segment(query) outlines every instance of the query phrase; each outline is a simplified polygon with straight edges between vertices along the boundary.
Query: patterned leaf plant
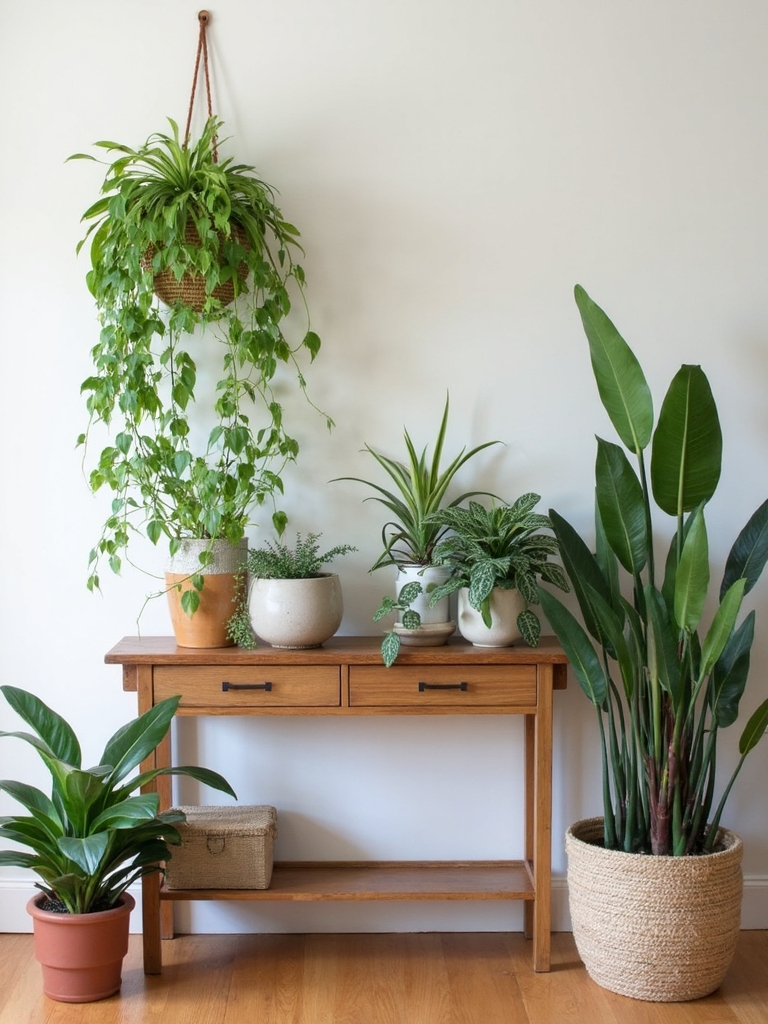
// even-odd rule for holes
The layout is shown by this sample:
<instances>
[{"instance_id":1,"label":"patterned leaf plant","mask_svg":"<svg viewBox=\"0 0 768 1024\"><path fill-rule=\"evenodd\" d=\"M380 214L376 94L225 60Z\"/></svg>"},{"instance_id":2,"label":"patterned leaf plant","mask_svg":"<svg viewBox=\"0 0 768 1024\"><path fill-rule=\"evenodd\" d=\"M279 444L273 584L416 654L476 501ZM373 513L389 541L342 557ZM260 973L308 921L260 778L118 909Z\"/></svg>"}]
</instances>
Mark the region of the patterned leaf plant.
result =
<instances>
[{"instance_id":1,"label":"patterned leaf plant","mask_svg":"<svg viewBox=\"0 0 768 1024\"><path fill-rule=\"evenodd\" d=\"M496 505L489 509L475 501L441 510L430 517L431 521L452 531L436 547L433 561L449 569L450 575L447 581L435 589L430 598L431 604L462 588L467 588L470 605L480 612L487 627L491 626L490 596L494 589L517 589L528 605L539 604L539 579L565 590L570 589L562 566L548 560L559 553L555 537L541 531L551 529L550 518L532 511L541 499L537 493L526 493L511 505ZM518 616L517 625L524 640L531 646L538 645L541 629L539 618L529 606Z\"/></svg>"},{"instance_id":2,"label":"patterned leaf plant","mask_svg":"<svg viewBox=\"0 0 768 1024\"><path fill-rule=\"evenodd\" d=\"M602 309L578 286L575 294L588 342L598 393L623 446L597 438L595 554L563 517L550 510L550 518L581 613L583 625L555 596L541 589L541 605L570 660L575 676L596 712L601 743L605 847L661 855L687 855L713 850L726 799L746 757L760 739L768 722L768 699L752 714L740 738L740 761L715 805L718 731L734 723L747 682L754 629L754 610L738 624L743 597L755 585L768 559L768 500L757 509L737 538L727 560L717 608L709 623L704 622L710 575L705 508L717 488L721 470L722 440L718 413L707 378L699 365L683 365L670 384L655 427L651 393L637 358ZM659 510L674 518L675 529L664 567L655 565L652 497ZM652 445L649 480L645 452Z\"/></svg>"}]
</instances>

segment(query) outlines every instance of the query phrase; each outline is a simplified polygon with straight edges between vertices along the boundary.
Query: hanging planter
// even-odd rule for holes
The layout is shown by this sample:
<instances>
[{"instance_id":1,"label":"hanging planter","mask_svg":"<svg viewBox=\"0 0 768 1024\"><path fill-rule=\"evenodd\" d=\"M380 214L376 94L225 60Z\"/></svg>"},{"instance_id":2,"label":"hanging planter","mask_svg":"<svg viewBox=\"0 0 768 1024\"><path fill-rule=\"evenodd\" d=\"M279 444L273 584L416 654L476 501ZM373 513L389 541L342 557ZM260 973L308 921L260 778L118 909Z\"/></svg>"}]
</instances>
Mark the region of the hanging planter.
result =
<instances>
[{"instance_id":1,"label":"hanging planter","mask_svg":"<svg viewBox=\"0 0 768 1024\"><path fill-rule=\"evenodd\" d=\"M190 139L194 83L185 133L169 118L170 132L153 134L137 150L109 140L95 144L110 155L101 196L84 214L92 261L87 283L96 303L102 331L92 352L93 370L80 389L87 395L88 427L78 441L87 446L91 426L106 425L112 435L95 460L89 479L90 489L111 491L111 504L102 532L91 552L88 588L99 589L102 562L119 574L133 533L145 534L154 545L165 537L172 556L187 539L202 541L206 560L213 540L237 544L244 536L253 510L272 503L274 528L281 534L287 519L275 502L283 492L282 471L298 457L299 445L288 429L287 405L294 394L306 398L304 363L316 357L321 340L298 315L286 326L294 299L306 311L299 231L282 216L271 187L261 180L252 166L218 158L222 122L212 114L205 29L210 16L202 11L194 84L203 58L209 115L199 139ZM184 595L186 616L197 614L205 583ZM202 561L187 574L203 579L208 561ZM197 358L205 351L205 374L198 374ZM274 376L280 375L280 401L273 391Z\"/></svg>"}]
</instances>

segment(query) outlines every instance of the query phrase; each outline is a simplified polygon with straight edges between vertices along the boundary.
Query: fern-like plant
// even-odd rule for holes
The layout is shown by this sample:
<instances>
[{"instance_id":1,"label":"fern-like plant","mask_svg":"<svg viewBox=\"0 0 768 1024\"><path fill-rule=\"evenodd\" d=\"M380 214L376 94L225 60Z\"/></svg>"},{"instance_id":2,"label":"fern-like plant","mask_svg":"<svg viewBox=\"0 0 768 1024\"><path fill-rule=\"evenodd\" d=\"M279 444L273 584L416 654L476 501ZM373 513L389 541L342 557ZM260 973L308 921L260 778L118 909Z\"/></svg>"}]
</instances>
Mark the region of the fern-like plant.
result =
<instances>
[{"instance_id":1,"label":"fern-like plant","mask_svg":"<svg viewBox=\"0 0 768 1024\"><path fill-rule=\"evenodd\" d=\"M517 589L528 605L539 604L539 581L543 580L567 592L569 588L562 566L548 560L559 553L555 537L541 531L551 529L550 518L532 511L541 498L538 494L528 492L511 505L497 505L487 509L478 502L470 501L467 507L448 507L434 514L431 521L452 531L435 549L433 563L450 569L449 579L434 590L430 599L431 604L462 588L467 588L470 605L480 612L486 626L491 627L490 595L494 589ZM538 644L541 631L539 617L529 606L518 616L517 625L524 640L532 647Z\"/></svg>"}]
</instances>

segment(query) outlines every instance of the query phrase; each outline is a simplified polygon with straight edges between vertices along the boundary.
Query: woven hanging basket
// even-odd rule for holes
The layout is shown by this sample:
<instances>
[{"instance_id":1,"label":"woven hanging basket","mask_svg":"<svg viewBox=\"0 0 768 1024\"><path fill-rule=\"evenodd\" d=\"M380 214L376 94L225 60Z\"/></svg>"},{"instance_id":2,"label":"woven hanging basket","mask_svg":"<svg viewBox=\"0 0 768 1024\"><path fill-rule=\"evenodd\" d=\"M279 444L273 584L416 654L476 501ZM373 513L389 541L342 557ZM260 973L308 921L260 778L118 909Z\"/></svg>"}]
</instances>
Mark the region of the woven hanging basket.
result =
<instances>
[{"instance_id":1,"label":"woven hanging basket","mask_svg":"<svg viewBox=\"0 0 768 1024\"><path fill-rule=\"evenodd\" d=\"M172 306L178 302L198 313L202 311L207 295L205 276L190 272L184 273L181 279L177 279L171 268L167 268L154 276L154 292L167 305ZM225 306L231 304L236 296L233 281L227 281L214 288L211 294ZM192 220L186 223L185 241L188 246L200 247L200 237ZM245 248L248 248L247 236L240 225L233 223L231 227L231 238ZM143 269L150 269L156 252L155 245L150 245L143 253L141 262ZM245 263L241 263L238 269L238 276L244 281L247 277L248 271ZM224 236L220 234L220 241L225 241Z\"/></svg>"},{"instance_id":2,"label":"woven hanging basket","mask_svg":"<svg viewBox=\"0 0 768 1024\"><path fill-rule=\"evenodd\" d=\"M700 856L678 857L623 853L602 848L603 818L594 818L575 823L566 834L569 900L574 937L578 951L591 978L605 989L637 999L669 1002L693 1000L709 994L721 984L734 955L739 932L742 891L742 841L736 834L721 828L717 852Z\"/></svg>"}]
</instances>

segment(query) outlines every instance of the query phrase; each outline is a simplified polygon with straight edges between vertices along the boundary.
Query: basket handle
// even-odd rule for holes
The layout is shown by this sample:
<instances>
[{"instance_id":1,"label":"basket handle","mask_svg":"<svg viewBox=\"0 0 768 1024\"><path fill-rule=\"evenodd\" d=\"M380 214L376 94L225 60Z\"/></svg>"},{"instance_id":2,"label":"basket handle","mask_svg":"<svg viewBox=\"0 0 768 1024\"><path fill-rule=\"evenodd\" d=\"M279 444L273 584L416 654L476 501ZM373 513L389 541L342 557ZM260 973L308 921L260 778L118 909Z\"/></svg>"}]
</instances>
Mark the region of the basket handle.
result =
<instances>
[{"instance_id":1,"label":"basket handle","mask_svg":"<svg viewBox=\"0 0 768 1024\"><path fill-rule=\"evenodd\" d=\"M209 73L206 29L211 20L210 12L202 10L198 13L199 31L198 46L191 90L183 149L187 148L189 141L192 115L199 72L201 53L203 56L204 73L207 97L207 107L209 119L213 116ZM212 142L213 162L217 163L218 159L217 140L215 135Z\"/></svg>"}]
</instances>

